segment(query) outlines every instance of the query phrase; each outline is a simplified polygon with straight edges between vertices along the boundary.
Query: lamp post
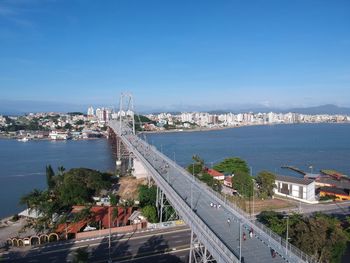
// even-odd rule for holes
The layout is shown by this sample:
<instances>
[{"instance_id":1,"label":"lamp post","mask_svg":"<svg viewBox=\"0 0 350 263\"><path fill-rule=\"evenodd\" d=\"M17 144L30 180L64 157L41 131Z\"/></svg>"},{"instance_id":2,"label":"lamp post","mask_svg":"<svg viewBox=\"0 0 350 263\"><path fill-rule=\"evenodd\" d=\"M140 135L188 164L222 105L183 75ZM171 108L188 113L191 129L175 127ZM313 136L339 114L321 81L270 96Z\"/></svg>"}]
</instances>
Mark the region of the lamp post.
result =
<instances>
[{"instance_id":1,"label":"lamp post","mask_svg":"<svg viewBox=\"0 0 350 263\"><path fill-rule=\"evenodd\" d=\"M252 180L253 182L252 187L252 191L253 189L252 194L252 215L254 219L254 204L255 206L254 202L255 188L255 182L253 178ZM253 174L253 169L251 165L250 167L250 175L252 178Z\"/></svg>"},{"instance_id":2,"label":"lamp post","mask_svg":"<svg viewBox=\"0 0 350 263\"><path fill-rule=\"evenodd\" d=\"M111 223L110 210L111 206L109 204L108 210L108 214L109 230L109 247L108 245L109 252L109 256L108 263L111 263L112 262L111 257Z\"/></svg>"},{"instance_id":3,"label":"lamp post","mask_svg":"<svg viewBox=\"0 0 350 263\"><path fill-rule=\"evenodd\" d=\"M286 256L288 253L288 244L289 236L288 238L289 232L289 215L287 214L282 218L286 219L286 224L287 222L286 229Z\"/></svg>"},{"instance_id":4,"label":"lamp post","mask_svg":"<svg viewBox=\"0 0 350 263\"><path fill-rule=\"evenodd\" d=\"M242 224L240 220L239 225L239 262L241 262L242 258Z\"/></svg>"}]
</instances>

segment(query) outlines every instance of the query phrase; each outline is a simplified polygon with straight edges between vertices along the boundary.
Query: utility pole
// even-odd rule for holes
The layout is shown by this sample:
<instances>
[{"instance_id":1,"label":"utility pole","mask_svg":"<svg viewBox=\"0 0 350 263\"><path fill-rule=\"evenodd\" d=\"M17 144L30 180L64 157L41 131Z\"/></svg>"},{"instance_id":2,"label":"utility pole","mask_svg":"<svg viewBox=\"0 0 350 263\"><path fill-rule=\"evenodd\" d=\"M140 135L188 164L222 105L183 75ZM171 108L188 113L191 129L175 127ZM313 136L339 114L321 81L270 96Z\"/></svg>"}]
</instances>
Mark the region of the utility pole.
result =
<instances>
[{"instance_id":1,"label":"utility pole","mask_svg":"<svg viewBox=\"0 0 350 263\"><path fill-rule=\"evenodd\" d=\"M255 218L255 205L254 201L255 191L255 180L253 180L253 197L252 195L253 199L253 204L252 209L253 221Z\"/></svg>"},{"instance_id":2,"label":"utility pole","mask_svg":"<svg viewBox=\"0 0 350 263\"><path fill-rule=\"evenodd\" d=\"M110 263L112 262L111 257L111 253L110 255L111 249L111 223L110 210L111 206L109 205L108 209L108 213L109 229L109 248L108 246L109 250L109 258L108 262Z\"/></svg>"},{"instance_id":3,"label":"utility pole","mask_svg":"<svg viewBox=\"0 0 350 263\"><path fill-rule=\"evenodd\" d=\"M286 232L286 255L288 254L288 244L289 236L288 238L289 232L289 215L287 214L283 217L285 218L287 222L287 226L285 227L287 227Z\"/></svg>"}]
</instances>

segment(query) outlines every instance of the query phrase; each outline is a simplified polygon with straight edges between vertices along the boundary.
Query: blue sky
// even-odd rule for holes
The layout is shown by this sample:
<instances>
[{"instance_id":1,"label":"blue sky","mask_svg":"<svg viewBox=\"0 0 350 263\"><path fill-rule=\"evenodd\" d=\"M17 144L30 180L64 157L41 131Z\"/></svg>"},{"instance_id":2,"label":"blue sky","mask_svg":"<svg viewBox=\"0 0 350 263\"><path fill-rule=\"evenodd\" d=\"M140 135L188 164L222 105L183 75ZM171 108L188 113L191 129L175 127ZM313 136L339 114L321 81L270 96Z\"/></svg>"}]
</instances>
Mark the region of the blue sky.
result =
<instances>
[{"instance_id":1,"label":"blue sky","mask_svg":"<svg viewBox=\"0 0 350 263\"><path fill-rule=\"evenodd\" d=\"M129 91L134 94L136 105L142 108L152 108L179 109L187 107L230 108L247 105L263 105L278 107L310 106L329 103L350 107L350 1L328 0L262 0L258 1L212 0L117 0L113 1L73 0L0 0L0 101L45 101L81 105L116 105L121 91Z\"/></svg>"}]
</instances>

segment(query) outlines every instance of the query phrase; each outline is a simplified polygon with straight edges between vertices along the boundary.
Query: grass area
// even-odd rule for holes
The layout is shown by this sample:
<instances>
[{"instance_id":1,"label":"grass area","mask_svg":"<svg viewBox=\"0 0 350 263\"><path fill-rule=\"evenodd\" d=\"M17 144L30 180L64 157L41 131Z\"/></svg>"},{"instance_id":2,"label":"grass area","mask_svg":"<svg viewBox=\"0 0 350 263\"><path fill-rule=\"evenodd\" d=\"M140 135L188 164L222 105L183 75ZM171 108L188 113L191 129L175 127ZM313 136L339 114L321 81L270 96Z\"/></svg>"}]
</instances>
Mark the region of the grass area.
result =
<instances>
[{"instance_id":1,"label":"grass area","mask_svg":"<svg viewBox=\"0 0 350 263\"><path fill-rule=\"evenodd\" d=\"M235 204L243 210L248 213L250 213L254 210L254 213L260 213L261 211L272 210L276 210L286 208L291 208L296 207L295 203L289 200L273 199L268 199L264 200L256 199L254 201L254 209L253 208L253 204L252 200L249 200L241 198L237 196L231 196L227 195L226 198L230 201Z\"/></svg>"}]
</instances>

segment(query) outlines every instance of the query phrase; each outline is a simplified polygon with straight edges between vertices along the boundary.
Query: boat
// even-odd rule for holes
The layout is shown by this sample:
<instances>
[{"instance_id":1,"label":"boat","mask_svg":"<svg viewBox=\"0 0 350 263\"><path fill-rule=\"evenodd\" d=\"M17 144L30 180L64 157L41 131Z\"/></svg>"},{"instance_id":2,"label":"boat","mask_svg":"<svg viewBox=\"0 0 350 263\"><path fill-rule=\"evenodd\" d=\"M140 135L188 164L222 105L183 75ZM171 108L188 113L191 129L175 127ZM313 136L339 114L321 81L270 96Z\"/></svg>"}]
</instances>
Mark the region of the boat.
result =
<instances>
[{"instance_id":1,"label":"boat","mask_svg":"<svg viewBox=\"0 0 350 263\"><path fill-rule=\"evenodd\" d=\"M21 142L26 142L30 140L26 137L24 137L17 140Z\"/></svg>"}]
</instances>

